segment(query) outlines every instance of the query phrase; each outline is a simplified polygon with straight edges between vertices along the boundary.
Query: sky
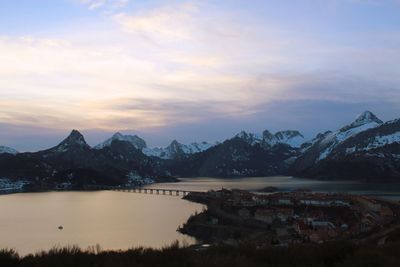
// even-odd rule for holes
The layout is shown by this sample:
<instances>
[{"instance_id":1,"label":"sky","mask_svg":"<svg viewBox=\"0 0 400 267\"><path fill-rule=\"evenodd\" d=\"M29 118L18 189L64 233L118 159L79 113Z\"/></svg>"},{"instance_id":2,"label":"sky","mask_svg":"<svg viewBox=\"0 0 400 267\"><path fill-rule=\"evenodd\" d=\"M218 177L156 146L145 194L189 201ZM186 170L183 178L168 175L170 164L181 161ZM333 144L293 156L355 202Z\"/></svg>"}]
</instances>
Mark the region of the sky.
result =
<instances>
[{"instance_id":1,"label":"sky","mask_svg":"<svg viewBox=\"0 0 400 267\"><path fill-rule=\"evenodd\" d=\"M0 4L0 145L10 146L21 151L32 151L54 146L76 128L84 134L89 144L94 145L118 131L128 134L138 134L146 140L149 146L165 146L174 139L184 143L196 141L220 141L231 137L242 130L260 132L268 128L271 132L290 129L299 130L309 139L319 132L337 129L350 122L363 110L370 110L383 120L400 118L400 0L205 0L167 1L145 0L6 0Z\"/></svg>"}]
</instances>

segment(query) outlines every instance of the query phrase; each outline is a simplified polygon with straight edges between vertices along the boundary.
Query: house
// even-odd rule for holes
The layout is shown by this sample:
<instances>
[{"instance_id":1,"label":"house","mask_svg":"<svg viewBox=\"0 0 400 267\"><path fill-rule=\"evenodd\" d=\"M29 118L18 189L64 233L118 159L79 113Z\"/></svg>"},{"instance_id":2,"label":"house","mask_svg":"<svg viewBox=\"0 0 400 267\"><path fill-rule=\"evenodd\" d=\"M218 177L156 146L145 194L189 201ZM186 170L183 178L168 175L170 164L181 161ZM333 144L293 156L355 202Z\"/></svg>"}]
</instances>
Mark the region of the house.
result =
<instances>
[{"instance_id":1,"label":"house","mask_svg":"<svg viewBox=\"0 0 400 267\"><path fill-rule=\"evenodd\" d=\"M311 226L315 229L334 229L336 228L334 224L328 221L317 220L313 220L311 223Z\"/></svg>"},{"instance_id":2,"label":"house","mask_svg":"<svg viewBox=\"0 0 400 267\"><path fill-rule=\"evenodd\" d=\"M254 216L254 219L265 222L265 223L272 224L272 223L276 218L276 214L274 210L270 209L257 209Z\"/></svg>"},{"instance_id":3,"label":"house","mask_svg":"<svg viewBox=\"0 0 400 267\"><path fill-rule=\"evenodd\" d=\"M302 199L298 201L300 204L313 206L322 207L343 206L350 206L350 204L349 202L337 199Z\"/></svg>"},{"instance_id":4,"label":"house","mask_svg":"<svg viewBox=\"0 0 400 267\"><path fill-rule=\"evenodd\" d=\"M309 236L309 240L312 242L318 243L322 243L330 239L330 235L329 235L328 231L324 230L319 230L312 232Z\"/></svg>"},{"instance_id":5,"label":"house","mask_svg":"<svg viewBox=\"0 0 400 267\"><path fill-rule=\"evenodd\" d=\"M270 202L268 197L267 197L263 195L254 195L252 198L253 201L259 205L266 205Z\"/></svg>"},{"instance_id":6,"label":"house","mask_svg":"<svg viewBox=\"0 0 400 267\"><path fill-rule=\"evenodd\" d=\"M381 208L380 213L381 217L383 217L383 219L387 220L391 220L393 218L394 214L392 210L393 209L389 209L391 208L385 206Z\"/></svg>"},{"instance_id":7,"label":"house","mask_svg":"<svg viewBox=\"0 0 400 267\"><path fill-rule=\"evenodd\" d=\"M278 199L277 202L278 205L293 205L293 203L291 199L287 199L281 198L282 199Z\"/></svg>"},{"instance_id":8,"label":"house","mask_svg":"<svg viewBox=\"0 0 400 267\"><path fill-rule=\"evenodd\" d=\"M283 222L285 222L290 218L292 218L294 214L294 210L290 208L279 208L277 209L276 210L276 214L279 219Z\"/></svg>"},{"instance_id":9,"label":"house","mask_svg":"<svg viewBox=\"0 0 400 267\"><path fill-rule=\"evenodd\" d=\"M246 219L250 217L250 211L246 208L242 208L238 210L238 215L243 218L247 218Z\"/></svg>"},{"instance_id":10,"label":"house","mask_svg":"<svg viewBox=\"0 0 400 267\"><path fill-rule=\"evenodd\" d=\"M285 227L279 227L275 229L276 234L280 244L286 245L292 242L293 236L292 231L293 233L293 229Z\"/></svg>"},{"instance_id":11,"label":"house","mask_svg":"<svg viewBox=\"0 0 400 267\"><path fill-rule=\"evenodd\" d=\"M380 212L380 211L382 207L380 204L375 201L375 200L364 197L358 197L357 200L363 208L364 208L371 211L376 212Z\"/></svg>"}]
</instances>

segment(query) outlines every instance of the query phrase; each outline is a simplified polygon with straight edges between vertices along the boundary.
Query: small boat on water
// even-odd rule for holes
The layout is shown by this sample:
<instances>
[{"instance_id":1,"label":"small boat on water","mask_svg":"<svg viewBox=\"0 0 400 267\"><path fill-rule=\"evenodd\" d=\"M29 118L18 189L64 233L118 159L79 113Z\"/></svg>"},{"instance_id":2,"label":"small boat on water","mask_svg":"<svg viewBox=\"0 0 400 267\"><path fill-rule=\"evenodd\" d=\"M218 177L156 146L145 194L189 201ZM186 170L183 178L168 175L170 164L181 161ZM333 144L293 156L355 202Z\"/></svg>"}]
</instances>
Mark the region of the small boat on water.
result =
<instances>
[{"instance_id":1,"label":"small boat on water","mask_svg":"<svg viewBox=\"0 0 400 267\"><path fill-rule=\"evenodd\" d=\"M63 230L63 226L59 226L58 228L59 230Z\"/></svg>"}]
</instances>

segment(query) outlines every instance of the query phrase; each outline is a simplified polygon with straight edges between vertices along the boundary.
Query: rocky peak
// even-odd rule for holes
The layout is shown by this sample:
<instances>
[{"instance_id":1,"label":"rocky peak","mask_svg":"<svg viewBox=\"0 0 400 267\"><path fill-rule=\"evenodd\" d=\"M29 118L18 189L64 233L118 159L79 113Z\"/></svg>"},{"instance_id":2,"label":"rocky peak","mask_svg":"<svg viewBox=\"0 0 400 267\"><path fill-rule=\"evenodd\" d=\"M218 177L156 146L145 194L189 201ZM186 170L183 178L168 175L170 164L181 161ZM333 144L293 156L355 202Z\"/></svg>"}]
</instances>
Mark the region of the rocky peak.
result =
<instances>
[{"instance_id":1,"label":"rocky peak","mask_svg":"<svg viewBox=\"0 0 400 267\"><path fill-rule=\"evenodd\" d=\"M63 142L64 143L75 144L83 146L87 146L87 144L85 140L83 135L77 130L72 130L70 134Z\"/></svg>"},{"instance_id":2,"label":"rocky peak","mask_svg":"<svg viewBox=\"0 0 400 267\"><path fill-rule=\"evenodd\" d=\"M304 137L299 131L295 130L288 130L284 131L280 131L276 133L275 132L275 137L279 140L288 139L298 137L304 138Z\"/></svg>"},{"instance_id":3,"label":"rocky peak","mask_svg":"<svg viewBox=\"0 0 400 267\"><path fill-rule=\"evenodd\" d=\"M59 145L52 149L58 152L64 152L73 148L86 149L90 148L90 147L86 142L83 135L78 131L73 129L69 136L62 141Z\"/></svg>"},{"instance_id":4,"label":"rocky peak","mask_svg":"<svg viewBox=\"0 0 400 267\"><path fill-rule=\"evenodd\" d=\"M243 140L249 144L253 145L260 142L261 140L260 136L257 135L257 134L245 132L246 131L241 131L240 133L235 136L235 137L239 138Z\"/></svg>"},{"instance_id":5,"label":"rocky peak","mask_svg":"<svg viewBox=\"0 0 400 267\"><path fill-rule=\"evenodd\" d=\"M272 133L267 130L264 130L262 134L264 142L265 141L271 141L274 137Z\"/></svg>"},{"instance_id":6,"label":"rocky peak","mask_svg":"<svg viewBox=\"0 0 400 267\"><path fill-rule=\"evenodd\" d=\"M168 147L171 150L175 152L180 150L182 146L177 140L173 140Z\"/></svg>"},{"instance_id":7,"label":"rocky peak","mask_svg":"<svg viewBox=\"0 0 400 267\"><path fill-rule=\"evenodd\" d=\"M364 112L357 116L354 122L354 123L365 124L363 123L375 122L382 125L383 121L379 119L376 115L369 111L364 111Z\"/></svg>"},{"instance_id":8,"label":"rocky peak","mask_svg":"<svg viewBox=\"0 0 400 267\"><path fill-rule=\"evenodd\" d=\"M381 120L375 115L371 112L369 111L364 111L364 112L358 115L354 121L350 124L340 129L341 132L346 131L353 128L359 127L364 125L368 125L372 127L375 127L383 123L383 121Z\"/></svg>"},{"instance_id":9,"label":"rocky peak","mask_svg":"<svg viewBox=\"0 0 400 267\"><path fill-rule=\"evenodd\" d=\"M113 136L102 143L95 146L94 148L97 149L101 149L105 147L110 146L113 141L115 140L128 142L136 148L140 150L147 147L147 145L145 141L143 139L136 135L125 135L119 132L118 132L113 135Z\"/></svg>"}]
</instances>

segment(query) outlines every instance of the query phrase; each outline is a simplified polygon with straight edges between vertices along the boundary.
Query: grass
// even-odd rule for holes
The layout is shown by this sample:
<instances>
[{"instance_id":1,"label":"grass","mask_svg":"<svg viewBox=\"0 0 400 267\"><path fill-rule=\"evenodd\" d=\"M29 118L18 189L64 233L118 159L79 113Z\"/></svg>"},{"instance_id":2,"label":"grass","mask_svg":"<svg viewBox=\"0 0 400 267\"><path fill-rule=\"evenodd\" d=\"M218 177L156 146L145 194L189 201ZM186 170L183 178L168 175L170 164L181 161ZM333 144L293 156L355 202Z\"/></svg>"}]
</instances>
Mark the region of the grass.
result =
<instances>
[{"instance_id":1,"label":"grass","mask_svg":"<svg viewBox=\"0 0 400 267\"><path fill-rule=\"evenodd\" d=\"M83 250L76 246L62 247L56 247L50 250L24 256L19 256L15 250L0 250L0 266L38 266L42 267L87 266L161 266L183 266L204 267L243 266L250 267L254 266L283 267L345 267L378 266L387 267L400 266L400 242L394 242L382 246L368 245L358 245L348 242L333 242L320 245L297 245L286 248L279 247L259 249L249 246L234 247L220 246L198 251L188 247L180 247L178 243L159 249L145 248L141 247L122 251L102 251L98 246Z\"/></svg>"}]
</instances>

